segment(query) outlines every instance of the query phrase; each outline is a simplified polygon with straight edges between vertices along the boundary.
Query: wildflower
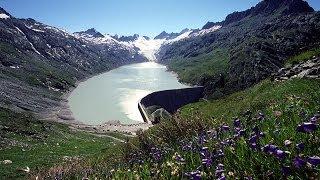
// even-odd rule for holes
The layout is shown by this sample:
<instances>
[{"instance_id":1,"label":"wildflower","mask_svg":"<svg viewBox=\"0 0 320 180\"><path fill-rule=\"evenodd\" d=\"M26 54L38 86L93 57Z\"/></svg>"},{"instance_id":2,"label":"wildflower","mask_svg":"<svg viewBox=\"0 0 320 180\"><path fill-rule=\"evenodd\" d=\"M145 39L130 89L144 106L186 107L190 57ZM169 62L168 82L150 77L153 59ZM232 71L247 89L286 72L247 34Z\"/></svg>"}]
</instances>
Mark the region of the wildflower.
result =
<instances>
[{"instance_id":1,"label":"wildflower","mask_svg":"<svg viewBox=\"0 0 320 180\"><path fill-rule=\"evenodd\" d=\"M210 158L204 158L206 159L202 159L202 164L206 166L206 167L210 167L212 164L212 159Z\"/></svg>"},{"instance_id":2,"label":"wildflower","mask_svg":"<svg viewBox=\"0 0 320 180\"><path fill-rule=\"evenodd\" d=\"M188 151L192 150L192 143L188 143L190 144L184 144L182 147L183 152L184 151Z\"/></svg>"},{"instance_id":3,"label":"wildflower","mask_svg":"<svg viewBox=\"0 0 320 180\"><path fill-rule=\"evenodd\" d=\"M258 150L258 144L257 143L253 143L249 145L251 146L250 147L254 150Z\"/></svg>"},{"instance_id":4,"label":"wildflower","mask_svg":"<svg viewBox=\"0 0 320 180\"><path fill-rule=\"evenodd\" d=\"M314 166L316 166L320 164L320 157L316 156L311 156L313 157L309 157L307 161Z\"/></svg>"},{"instance_id":5,"label":"wildflower","mask_svg":"<svg viewBox=\"0 0 320 180\"><path fill-rule=\"evenodd\" d=\"M246 130L240 130L239 133L240 136L245 136L246 132Z\"/></svg>"},{"instance_id":6,"label":"wildflower","mask_svg":"<svg viewBox=\"0 0 320 180\"><path fill-rule=\"evenodd\" d=\"M290 166L283 166L281 170L284 176L287 176L291 174L291 171Z\"/></svg>"},{"instance_id":7,"label":"wildflower","mask_svg":"<svg viewBox=\"0 0 320 180\"><path fill-rule=\"evenodd\" d=\"M274 111L274 115L277 117L280 117L282 114L282 112L280 111Z\"/></svg>"},{"instance_id":8,"label":"wildflower","mask_svg":"<svg viewBox=\"0 0 320 180\"><path fill-rule=\"evenodd\" d=\"M311 119L310 117L310 122L314 124L316 124L318 120L319 119L315 116L314 115Z\"/></svg>"},{"instance_id":9,"label":"wildflower","mask_svg":"<svg viewBox=\"0 0 320 180\"><path fill-rule=\"evenodd\" d=\"M216 177L218 177L222 176L222 175L224 172L224 170L222 169L216 169L215 173Z\"/></svg>"},{"instance_id":10,"label":"wildflower","mask_svg":"<svg viewBox=\"0 0 320 180\"><path fill-rule=\"evenodd\" d=\"M257 134L261 133L260 132L259 128L257 127L259 126L254 126L252 130Z\"/></svg>"},{"instance_id":11,"label":"wildflower","mask_svg":"<svg viewBox=\"0 0 320 180\"><path fill-rule=\"evenodd\" d=\"M298 143L297 145L296 143L296 148L300 151L302 151L303 150L305 146L304 143Z\"/></svg>"},{"instance_id":12,"label":"wildflower","mask_svg":"<svg viewBox=\"0 0 320 180\"><path fill-rule=\"evenodd\" d=\"M195 171L188 173L186 173L184 174L194 180L200 180L201 178L201 173L198 169L197 171Z\"/></svg>"},{"instance_id":13,"label":"wildflower","mask_svg":"<svg viewBox=\"0 0 320 180\"><path fill-rule=\"evenodd\" d=\"M259 136L255 135L253 136L249 139L249 143L256 143L258 139L258 137Z\"/></svg>"},{"instance_id":14,"label":"wildflower","mask_svg":"<svg viewBox=\"0 0 320 180\"><path fill-rule=\"evenodd\" d=\"M289 146L293 143L289 140L285 140L284 143L284 145L288 147Z\"/></svg>"},{"instance_id":15,"label":"wildflower","mask_svg":"<svg viewBox=\"0 0 320 180\"><path fill-rule=\"evenodd\" d=\"M281 150L276 150L274 153L275 156L279 159L284 159L286 156L287 154L288 153Z\"/></svg>"},{"instance_id":16,"label":"wildflower","mask_svg":"<svg viewBox=\"0 0 320 180\"><path fill-rule=\"evenodd\" d=\"M221 126L221 130L224 131L229 131L230 129L230 127L226 125L222 125L224 126Z\"/></svg>"},{"instance_id":17,"label":"wildflower","mask_svg":"<svg viewBox=\"0 0 320 180\"><path fill-rule=\"evenodd\" d=\"M261 149L265 152L268 153L275 153L276 151L277 149L278 151L278 147L274 145L270 144L266 145Z\"/></svg>"},{"instance_id":18,"label":"wildflower","mask_svg":"<svg viewBox=\"0 0 320 180\"><path fill-rule=\"evenodd\" d=\"M259 137L265 137L265 133L264 132L260 132L259 135Z\"/></svg>"},{"instance_id":19,"label":"wildflower","mask_svg":"<svg viewBox=\"0 0 320 180\"><path fill-rule=\"evenodd\" d=\"M299 169L306 165L306 162L300 157L296 157L293 159L293 163L295 167Z\"/></svg>"},{"instance_id":20,"label":"wildflower","mask_svg":"<svg viewBox=\"0 0 320 180\"><path fill-rule=\"evenodd\" d=\"M258 117L257 119L260 120L264 120L265 119L265 115L261 112L259 112Z\"/></svg>"},{"instance_id":21,"label":"wildflower","mask_svg":"<svg viewBox=\"0 0 320 180\"><path fill-rule=\"evenodd\" d=\"M221 179L225 179L224 170L224 165L222 164L218 164L216 168L215 175L217 178L223 180Z\"/></svg>"},{"instance_id":22,"label":"wildflower","mask_svg":"<svg viewBox=\"0 0 320 180\"><path fill-rule=\"evenodd\" d=\"M232 177L234 176L234 173L230 171L229 173L228 171L228 175Z\"/></svg>"},{"instance_id":23,"label":"wildflower","mask_svg":"<svg viewBox=\"0 0 320 180\"><path fill-rule=\"evenodd\" d=\"M233 125L234 123L234 127L240 127L241 124L240 119L236 118L238 119L235 119Z\"/></svg>"},{"instance_id":24,"label":"wildflower","mask_svg":"<svg viewBox=\"0 0 320 180\"><path fill-rule=\"evenodd\" d=\"M317 125L312 123L306 122L308 123L304 123L298 126L297 129L298 132L309 133L310 133L316 130L317 129Z\"/></svg>"},{"instance_id":25,"label":"wildflower","mask_svg":"<svg viewBox=\"0 0 320 180\"><path fill-rule=\"evenodd\" d=\"M217 157L223 157L224 155L224 153L220 148L217 152Z\"/></svg>"}]
</instances>

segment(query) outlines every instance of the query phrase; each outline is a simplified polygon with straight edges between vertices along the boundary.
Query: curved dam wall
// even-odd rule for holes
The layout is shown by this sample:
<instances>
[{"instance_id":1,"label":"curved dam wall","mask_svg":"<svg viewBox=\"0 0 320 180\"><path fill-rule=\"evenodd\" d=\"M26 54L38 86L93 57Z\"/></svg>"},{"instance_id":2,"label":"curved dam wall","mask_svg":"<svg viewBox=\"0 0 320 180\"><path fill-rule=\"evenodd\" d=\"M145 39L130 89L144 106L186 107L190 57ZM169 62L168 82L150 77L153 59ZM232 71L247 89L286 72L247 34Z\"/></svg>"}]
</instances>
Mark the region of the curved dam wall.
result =
<instances>
[{"instance_id":1,"label":"curved dam wall","mask_svg":"<svg viewBox=\"0 0 320 180\"><path fill-rule=\"evenodd\" d=\"M150 123L151 123L151 119L150 121L149 116L147 113L145 109L151 106L160 106L170 113L172 114L176 111L181 107L190 103L196 102L200 99L204 97L203 92L204 94L204 87L200 86L196 87L180 89L166 90L162 91L154 92L148 95L141 99L138 105L139 110L145 122Z\"/></svg>"}]
</instances>

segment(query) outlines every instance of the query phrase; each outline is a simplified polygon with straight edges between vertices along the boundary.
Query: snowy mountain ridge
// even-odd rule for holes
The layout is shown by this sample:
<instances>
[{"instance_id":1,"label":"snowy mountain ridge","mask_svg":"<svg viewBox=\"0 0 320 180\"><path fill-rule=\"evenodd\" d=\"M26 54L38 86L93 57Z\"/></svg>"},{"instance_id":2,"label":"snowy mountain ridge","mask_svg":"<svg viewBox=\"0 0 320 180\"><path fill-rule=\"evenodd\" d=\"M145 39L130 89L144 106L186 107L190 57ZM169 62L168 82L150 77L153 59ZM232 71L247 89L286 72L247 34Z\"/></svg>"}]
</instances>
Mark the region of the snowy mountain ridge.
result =
<instances>
[{"instance_id":1,"label":"snowy mountain ridge","mask_svg":"<svg viewBox=\"0 0 320 180\"><path fill-rule=\"evenodd\" d=\"M165 37L161 39L157 38L151 39L145 36L140 36L136 34L131 37L135 37L134 40L125 40L121 41L121 37L120 40L117 35L113 36L106 34L101 37L96 37L89 33L85 33L88 31L74 33L73 36L88 43L100 44L117 45L122 48L133 51L138 50L138 53L146 57L150 61L156 61L156 55L162 46L186 39L207 34L216 31L222 27L220 26L214 26L209 29L195 30L184 30L176 37L172 39ZM93 29L89 29L89 31Z\"/></svg>"}]
</instances>

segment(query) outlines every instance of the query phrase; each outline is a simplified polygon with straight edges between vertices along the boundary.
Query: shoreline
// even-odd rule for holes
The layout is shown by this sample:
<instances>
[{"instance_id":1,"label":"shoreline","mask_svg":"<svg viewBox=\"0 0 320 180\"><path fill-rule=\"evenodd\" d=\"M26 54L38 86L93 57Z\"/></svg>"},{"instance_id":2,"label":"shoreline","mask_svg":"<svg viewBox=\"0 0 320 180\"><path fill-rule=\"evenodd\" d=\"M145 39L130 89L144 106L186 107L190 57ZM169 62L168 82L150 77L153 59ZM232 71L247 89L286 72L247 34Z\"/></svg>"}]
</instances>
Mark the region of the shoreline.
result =
<instances>
[{"instance_id":1,"label":"shoreline","mask_svg":"<svg viewBox=\"0 0 320 180\"><path fill-rule=\"evenodd\" d=\"M108 132L117 132L124 133L130 135L136 135L136 132L140 130L146 130L153 126L152 125L144 122L132 124L123 124L119 121L112 122L108 121L102 124L98 125L89 125L79 121L75 118L68 104L68 99L72 92L77 88L79 84L86 81L91 78L111 71L118 68L122 67L127 65L124 65L113 69L90 76L81 80L79 80L75 83L75 87L71 87L67 92L63 93L60 97L60 105L49 110L45 112L40 113L36 113L36 115L39 119L47 121L56 122L68 125L71 129L76 130L84 131L89 133L102 134ZM129 65L137 63L126 64Z\"/></svg>"}]
</instances>

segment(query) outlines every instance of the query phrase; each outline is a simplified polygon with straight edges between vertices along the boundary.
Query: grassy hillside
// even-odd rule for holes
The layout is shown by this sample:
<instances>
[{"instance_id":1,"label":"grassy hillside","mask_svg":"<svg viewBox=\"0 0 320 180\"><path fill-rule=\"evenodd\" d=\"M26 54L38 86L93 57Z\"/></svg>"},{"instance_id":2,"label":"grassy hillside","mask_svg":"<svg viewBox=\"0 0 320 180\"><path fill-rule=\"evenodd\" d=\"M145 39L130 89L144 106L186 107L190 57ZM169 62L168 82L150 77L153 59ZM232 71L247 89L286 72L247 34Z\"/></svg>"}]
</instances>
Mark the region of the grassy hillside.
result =
<instances>
[{"instance_id":1,"label":"grassy hillside","mask_svg":"<svg viewBox=\"0 0 320 180\"><path fill-rule=\"evenodd\" d=\"M308 60L313 58L314 57L319 57L320 55L320 47L316 47L318 48L314 48L307 51L305 51L301 53L291 57L286 61L286 65L288 66L297 64L303 62L307 61Z\"/></svg>"},{"instance_id":2,"label":"grassy hillside","mask_svg":"<svg viewBox=\"0 0 320 180\"><path fill-rule=\"evenodd\" d=\"M197 179L201 177L205 179L226 178L230 179L239 178L270 179L291 178L310 179L319 177L319 139L320 131L318 127L320 104L320 80L295 79L283 82L272 82L267 80L247 90L233 94L222 99L211 101L205 101L188 105L181 110L172 121L167 121L155 126L146 132L140 133L138 137L130 140L127 144L118 146L114 151L107 152L85 162L91 171L87 176L94 178L135 179L177 179L186 178ZM66 178L84 178L82 166L69 172L65 171ZM304 123L310 121L314 123L309 125Z\"/></svg>"},{"instance_id":3,"label":"grassy hillside","mask_svg":"<svg viewBox=\"0 0 320 180\"><path fill-rule=\"evenodd\" d=\"M85 158L91 157L103 153L107 149L112 147L119 142L107 137L99 137L86 133L73 131L65 125L54 123L39 121L35 119L29 114L24 114L14 113L5 109L0 109L0 161L9 160L13 163L4 164L4 162L0 162L0 179L24 179L31 173L33 173L48 169L56 165L62 165L66 163L75 163L80 161ZM27 167L31 168L28 174L27 171Z\"/></svg>"},{"instance_id":4,"label":"grassy hillside","mask_svg":"<svg viewBox=\"0 0 320 180\"><path fill-rule=\"evenodd\" d=\"M183 58L174 60L176 61L171 61L168 66L169 69L175 72L179 75L179 79L183 82L185 82L195 84L201 80L202 78L210 76L216 76L220 74L224 74L227 71L228 67L228 63L229 59L227 50L223 49L219 49L211 52L210 53L201 55L202 56L192 57L187 59Z\"/></svg>"}]
</instances>

